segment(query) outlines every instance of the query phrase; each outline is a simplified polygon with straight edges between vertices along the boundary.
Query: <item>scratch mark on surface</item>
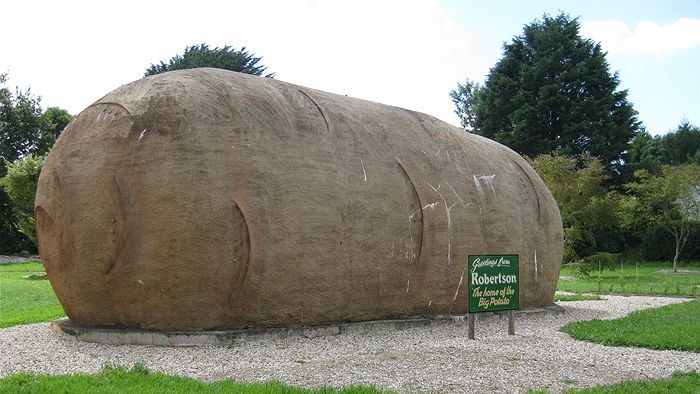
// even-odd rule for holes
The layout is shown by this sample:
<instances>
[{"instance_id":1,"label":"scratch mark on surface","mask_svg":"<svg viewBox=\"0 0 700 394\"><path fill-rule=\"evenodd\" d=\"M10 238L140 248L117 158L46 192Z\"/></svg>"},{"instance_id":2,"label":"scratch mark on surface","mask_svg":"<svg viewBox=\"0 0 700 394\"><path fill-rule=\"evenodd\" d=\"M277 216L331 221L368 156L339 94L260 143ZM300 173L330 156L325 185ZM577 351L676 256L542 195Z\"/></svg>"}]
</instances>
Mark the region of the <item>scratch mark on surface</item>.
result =
<instances>
[{"instance_id":1,"label":"scratch mark on surface","mask_svg":"<svg viewBox=\"0 0 700 394\"><path fill-rule=\"evenodd\" d=\"M439 206L439 202L435 202L428 204L418 209L409 215L409 222L413 217L414 215L426 209L434 209L438 204Z\"/></svg>"},{"instance_id":2,"label":"scratch mark on surface","mask_svg":"<svg viewBox=\"0 0 700 394\"><path fill-rule=\"evenodd\" d=\"M320 105L307 93L300 89L298 89L298 91L308 98L316 107L324 120L326 127L328 131L331 131L329 119Z\"/></svg>"},{"instance_id":3,"label":"scratch mark on surface","mask_svg":"<svg viewBox=\"0 0 700 394\"><path fill-rule=\"evenodd\" d=\"M105 276L110 274L113 270L116 264L115 260L113 259L112 258L109 262L108 267L105 273L104 274Z\"/></svg>"},{"instance_id":4,"label":"scratch mark on surface","mask_svg":"<svg viewBox=\"0 0 700 394\"><path fill-rule=\"evenodd\" d=\"M428 304L428 307L430 307L432 303L432 300L430 300Z\"/></svg>"},{"instance_id":5,"label":"scratch mark on surface","mask_svg":"<svg viewBox=\"0 0 700 394\"><path fill-rule=\"evenodd\" d=\"M239 251L242 265L238 272L238 283L242 284L247 278L249 266L252 246L251 241L250 230L248 225L248 221L245 214L240 206L232 196L231 200L232 206L231 205L233 216L235 221L235 225L239 230L239 235L241 235L240 243L237 244L242 248ZM239 285L239 292L242 291L243 287ZM238 217L240 214L240 221L238 221Z\"/></svg>"},{"instance_id":6,"label":"scratch mark on surface","mask_svg":"<svg viewBox=\"0 0 700 394\"><path fill-rule=\"evenodd\" d=\"M442 152L443 148L448 161L451 161L451 158L449 152L450 151L446 148L448 147L440 147L436 153L435 156L436 157Z\"/></svg>"},{"instance_id":7,"label":"scratch mark on surface","mask_svg":"<svg viewBox=\"0 0 700 394\"><path fill-rule=\"evenodd\" d=\"M145 286L144 282L141 280L137 280L138 284L139 282L140 284Z\"/></svg>"},{"instance_id":8,"label":"scratch mark on surface","mask_svg":"<svg viewBox=\"0 0 700 394\"><path fill-rule=\"evenodd\" d=\"M495 177L495 175L483 175L479 177L479 180L482 181L488 185L494 194L495 194L495 190L493 185L493 181Z\"/></svg>"},{"instance_id":9,"label":"scratch mark on surface","mask_svg":"<svg viewBox=\"0 0 700 394\"><path fill-rule=\"evenodd\" d=\"M521 171L529 182L532 188L536 198L538 222L541 222L541 205L539 195L533 181L525 170L518 162L515 162L512 159L511 162L514 162Z\"/></svg>"},{"instance_id":10,"label":"scratch mark on surface","mask_svg":"<svg viewBox=\"0 0 700 394\"><path fill-rule=\"evenodd\" d=\"M477 175L473 174L473 179L477 192L479 195L480 199L482 202L483 204L484 196L484 192L479 180L476 176Z\"/></svg>"},{"instance_id":11,"label":"scratch mark on surface","mask_svg":"<svg viewBox=\"0 0 700 394\"><path fill-rule=\"evenodd\" d=\"M535 277L535 281L537 284L538 280L538 267L537 252L535 248L534 253L534 261Z\"/></svg>"},{"instance_id":12,"label":"scratch mark on surface","mask_svg":"<svg viewBox=\"0 0 700 394\"><path fill-rule=\"evenodd\" d=\"M140 133L138 140L140 143L141 141L145 135L145 134L147 130L147 128L143 128L145 129Z\"/></svg>"},{"instance_id":13,"label":"scratch mark on surface","mask_svg":"<svg viewBox=\"0 0 700 394\"><path fill-rule=\"evenodd\" d=\"M442 200L444 204L446 214L447 224L447 238L448 236L447 244L448 248L447 249L447 264L449 265L451 262L451 211L453 207L458 203L456 202L448 207L447 202L442 193L440 191L441 183L437 188L428 183L427 184Z\"/></svg>"},{"instance_id":14,"label":"scratch mark on surface","mask_svg":"<svg viewBox=\"0 0 700 394\"><path fill-rule=\"evenodd\" d=\"M409 291L410 285L410 279L407 280L407 284L406 293L410 292Z\"/></svg>"},{"instance_id":15,"label":"scratch mark on surface","mask_svg":"<svg viewBox=\"0 0 700 394\"><path fill-rule=\"evenodd\" d=\"M449 183L446 183L447 185L451 190L457 198L460 203L463 206L461 207L465 207L470 204L465 204L461 197L460 197Z\"/></svg>"},{"instance_id":16,"label":"scratch mark on surface","mask_svg":"<svg viewBox=\"0 0 700 394\"><path fill-rule=\"evenodd\" d=\"M123 190L118 181L116 176L113 176L113 183L117 200L118 215L121 223L123 221L126 215L127 203L128 197L125 197ZM115 265L118 258L118 256L121 252L123 250L126 239L123 235L123 232L120 231L118 238L118 242L117 247L115 253ZM109 274L114 267L114 264L111 269L106 273Z\"/></svg>"},{"instance_id":17,"label":"scratch mark on surface","mask_svg":"<svg viewBox=\"0 0 700 394\"><path fill-rule=\"evenodd\" d=\"M448 239L448 253L447 251L448 257L448 266L451 262L451 217L450 212L452 208L456 203L452 205L446 210L447 214L447 219Z\"/></svg>"},{"instance_id":18,"label":"scratch mark on surface","mask_svg":"<svg viewBox=\"0 0 700 394\"><path fill-rule=\"evenodd\" d=\"M481 205L479 209L482 216L484 213L483 206L484 208L486 203L484 189L482 186L482 182L488 186L489 186L494 196L495 196L495 189L493 185L493 181L496 175L482 175L478 177L473 173L473 181L479 197Z\"/></svg>"},{"instance_id":19,"label":"scratch mark on surface","mask_svg":"<svg viewBox=\"0 0 700 394\"><path fill-rule=\"evenodd\" d=\"M408 249L406 252L406 256L410 256L411 263L416 263L420 260L422 251L424 230L423 225L423 207L420 210L420 224L417 243L417 251L414 250L413 243L414 242L413 237L412 218L409 216L408 226L410 242L410 254ZM404 178L404 182L408 181L411 187L412 195L415 200L416 204L415 206L422 207L423 205L420 197L415 186L415 183L409 175L401 161L396 156L395 159ZM411 214L414 215L418 212Z\"/></svg>"},{"instance_id":20,"label":"scratch mark on surface","mask_svg":"<svg viewBox=\"0 0 700 394\"><path fill-rule=\"evenodd\" d=\"M363 162L362 158L360 158L362 169L363 171L364 181L367 181L367 177L365 168Z\"/></svg>"},{"instance_id":21,"label":"scratch mark on surface","mask_svg":"<svg viewBox=\"0 0 700 394\"><path fill-rule=\"evenodd\" d=\"M130 116L132 115L130 111L123 105L119 103L106 101L102 101L91 104L86 108L89 108L105 105L111 105L119 107L120 109L124 111Z\"/></svg>"},{"instance_id":22,"label":"scratch mark on surface","mask_svg":"<svg viewBox=\"0 0 700 394\"><path fill-rule=\"evenodd\" d=\"M413 248L413 235L412 228L413 218L416 214L421 213L421 220L423 220L423 213L425 209L434 209L440 202L435 202L426 205L418 209L412 213L408 216L409 234L410 241L411 247L411 251ZM411 252L410 256L412 260L418 256L412 251ZM422 225L421 227L421 243L422 241ZM419 251L420 253L420 248Z\"/></svg>"},{"instance_id":23,"label":"scratch mark on surface","mask_svg":"<svg viewBox=\"0 0 700 394\"><path fill-rule=\"evenodd\" d=\"M465 265L465 267L462 272L458 285L453 298L453 302L456 301L457 298L459 293L460 288L463 282L465 271L466 273L467 265Z\"/></svg>"}]
</instances>

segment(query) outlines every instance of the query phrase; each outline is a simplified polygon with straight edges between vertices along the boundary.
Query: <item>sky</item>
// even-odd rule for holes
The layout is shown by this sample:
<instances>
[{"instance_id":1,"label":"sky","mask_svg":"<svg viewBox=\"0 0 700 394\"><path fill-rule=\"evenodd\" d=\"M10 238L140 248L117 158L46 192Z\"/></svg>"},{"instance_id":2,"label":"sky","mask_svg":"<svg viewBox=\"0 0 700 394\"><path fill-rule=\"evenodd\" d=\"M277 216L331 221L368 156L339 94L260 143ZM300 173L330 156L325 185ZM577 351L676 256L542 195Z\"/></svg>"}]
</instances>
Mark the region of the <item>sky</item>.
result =
<instances>
[{"instance_id":1,"label":"sky","mask_svg":"<svg viewBox=\"0 0 700 394\"><path fill-rule=\"evenodd\" d=\"M212 47L228 45L245 48L259 57L278 80L427 113L452 124L460 125L448 93L466 78L483 83L490 70L503 55L502 45L522 33L523 27L546 14L555 15L562 11L580 20L582 36L600 43L606 52L611 72L618 72L621 89L625 89L647 131L656 136L673 130L685 119L700 127L700 1L694 0L590 0L586 1L508 0L396 0L216 1L212 0L184 1L43 1L25 0L4 2L0 16L4 34L0 35L0 73L7 73L9 87L30 88L33 95L42 96L42 107L57 106L76 114L115 88L142 77L147 67L182 53L186 46L205 43Z\"/></svg>"}]
</instances>

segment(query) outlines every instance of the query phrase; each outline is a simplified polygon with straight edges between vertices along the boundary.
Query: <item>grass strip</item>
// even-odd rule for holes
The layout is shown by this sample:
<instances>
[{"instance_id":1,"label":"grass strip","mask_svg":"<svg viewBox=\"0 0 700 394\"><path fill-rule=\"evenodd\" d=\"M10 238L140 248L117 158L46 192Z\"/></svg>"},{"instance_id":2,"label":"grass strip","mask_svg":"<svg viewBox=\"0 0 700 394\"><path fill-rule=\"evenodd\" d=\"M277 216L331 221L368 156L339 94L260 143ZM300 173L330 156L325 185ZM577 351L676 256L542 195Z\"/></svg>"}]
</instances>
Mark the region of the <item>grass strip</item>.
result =
<instances>
[{"instance_id":1,"label":"grass strip","mask_svg":"<svg viewBox=\"0 0 700 394\"><path fill-rule=\"evenodd\" d=\"M672 263L654 262L642 262L637 264L633 263L624 263L612 270L593 271L589 276L582 276L570 267L562 266L560 276L564 277L577 278L573 280L559 280L557 284L557 290L578 293L620 294L629 295L650 295L683 296L695 297L700 296L700 274L667 273L672 269ZM700 263L684 263L679 266L680 270L695 272L700 271Z\"/></svg>"},{"instance_id":2,"label":"grass strip","mask_svg":"<svg viewBox=\"0 0 700 394\"><path fill-rule=\"evenodd\" d=\"M563 326L560 330L567 333L576 339L612 346L626 346L641 347L662 350L677 350L695 352L700 352L700 298L693 301L634 312L622 318L611 320L603 320L597 319L575 322Z\"/></svg>"},{"instance_id":3,"label":"grass strip","mask_svg":"<svg viewBox=\"0 0 700 394\"><path fill-rule=\"evenodd\" d=\"M700 392L700 375L697 371L689 372L685 372L675 371L671 378L667 379L640 381L627 381L612 385L598 386L590 388L580 389L570 389L565 392L569 394L637 394L641 393L650 394L665 394L669 393L680 394L696 394Z\"/></svg>"},{"instance_id":4,"label":"grass strip","mask_svg":"<svg viewBox=\"0 0 700 394\"><path fill-rule=\"evenodd\" d=\"M66 315L47 279L23 279L27 277L45 275L44 266L38 262L0 264L0 328L8 327L23 324L35 323L59 318Z\"/></svg>"},{"instance_id":5,"label":"grass strip","mask_svg":"<svg viewBox=\"0 0 700 394\"><path fill-rule=\"evenodd\" d=\"M86 374L82 373L66 375L54 375L29 373L25 372L11 375L0 379L0 392L15 393L110 393L184 393L283 393L287 394L326 393L360 394L369 393L388 393L371 386L351 386L337 389L328 387L316 389L309 389L285 385L275 381L259 383L241 383L230 380L222 380L209 383L185 377L168 375L158 372L151 372L142 364L136 364L128 370L118 366L106 366L97 374Z\"/></svg>"}]
</instances>

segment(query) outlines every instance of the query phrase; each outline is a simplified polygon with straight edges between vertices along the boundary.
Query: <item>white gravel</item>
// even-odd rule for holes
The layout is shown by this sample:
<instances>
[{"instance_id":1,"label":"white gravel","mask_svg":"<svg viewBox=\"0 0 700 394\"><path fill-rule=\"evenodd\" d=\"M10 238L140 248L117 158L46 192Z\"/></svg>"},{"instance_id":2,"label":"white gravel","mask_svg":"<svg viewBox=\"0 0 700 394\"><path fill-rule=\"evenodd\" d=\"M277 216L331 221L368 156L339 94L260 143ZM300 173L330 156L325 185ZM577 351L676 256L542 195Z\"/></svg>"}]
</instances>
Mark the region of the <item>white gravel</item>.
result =
<instances>
[{"instance_id":1,"label":"white gravel","mask_svg":"<svg viewBox=\"0 0 700 394\"><path fill-rule=\"evenodd\" d=\"M7 255L0 255L0 264L5 264L18 263L30 261L38 261L40 260L40 256L36 255L27 256L27 257Z\"/></svg>"},{"instance_id":2,"label":"white gravel","mask_svg":"<svg viewBox=\"0 0 700 394\"><path fill-rule=\"evenodd\" d=\"M700 353L660 351L637 348L609 347L574 340L557 329L568 322L596 318L608 319L620 317L637 310L685 301L677 298L604 296L604 301L563 302L564 314L535 314L518 316L515 336L507 336L507 319L494 316L477 318L476 340L468 341L466 325L440 326L312 338L292 338L240 344L233 348L221 347L177 348L138 346L118 346L79 342L72 338L52 334L47 323L0 329L0 376L22 371L49 373L97 372L106 363L128 367L138 362L145 364L149 369L206 380L230 378L241 381L278 380L289 384L310 387L328 385L374 384L378 387L406 392L518 392L529 389L545 388L557 393L567 388L615 383L620 381L669 377L676 370L700 370Z\"/></svg>"}]
</instances>

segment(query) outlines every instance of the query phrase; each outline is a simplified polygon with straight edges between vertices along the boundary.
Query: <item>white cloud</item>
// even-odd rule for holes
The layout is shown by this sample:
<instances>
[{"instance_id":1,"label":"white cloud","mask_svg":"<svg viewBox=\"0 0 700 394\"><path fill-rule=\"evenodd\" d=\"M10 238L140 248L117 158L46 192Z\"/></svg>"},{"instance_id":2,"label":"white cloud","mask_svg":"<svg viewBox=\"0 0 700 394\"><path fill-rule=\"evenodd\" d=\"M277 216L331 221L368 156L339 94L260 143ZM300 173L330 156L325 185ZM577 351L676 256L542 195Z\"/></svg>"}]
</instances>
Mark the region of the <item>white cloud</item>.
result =
<instances>
[{"instance_id":1,"label":"white cloud","mask_svg":"<svg viewBox=\"0 0 700 394\"><path fill-rule=\"evenodd\" d=\"M641 21L633 29L621 21L594 21L581 23L581 34L585 37L601 42L602 47L611 54L622 53L649 53L659 56L691 48L700 44L700 19L694 18L682 18L673 23L664 25L648 21Z\"/></svg>"}]
</instances>

